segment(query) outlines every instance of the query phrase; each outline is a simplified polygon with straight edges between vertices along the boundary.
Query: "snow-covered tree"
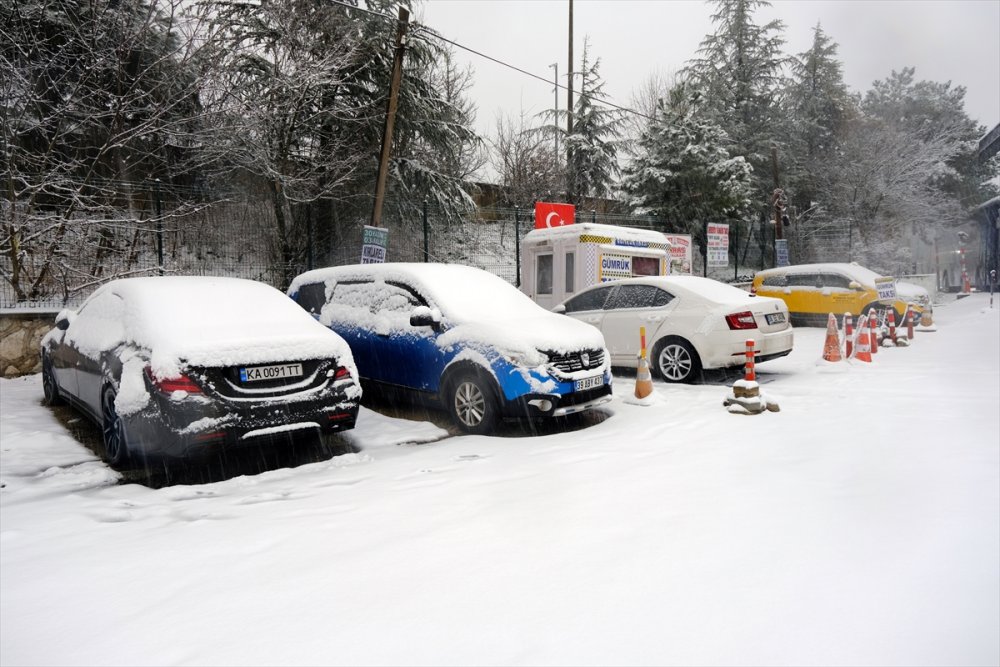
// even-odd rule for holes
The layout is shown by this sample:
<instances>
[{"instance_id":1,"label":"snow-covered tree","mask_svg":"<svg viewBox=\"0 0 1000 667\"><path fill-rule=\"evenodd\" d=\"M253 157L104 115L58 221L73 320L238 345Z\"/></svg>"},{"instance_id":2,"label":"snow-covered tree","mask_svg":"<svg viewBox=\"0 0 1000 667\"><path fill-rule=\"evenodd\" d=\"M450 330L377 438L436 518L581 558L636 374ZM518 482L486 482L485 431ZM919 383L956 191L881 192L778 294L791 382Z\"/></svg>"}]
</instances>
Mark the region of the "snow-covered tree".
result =
<instances>
[{"instance_id":1,"label":"snow-covered tree","mask_svg":"<svg viewBox=\"0 0 1000 667\"><path fill-rule=\"evenodd\" d=\"M731 144L726 132L711 119L699 113L699 94L679 85L672 90L668 99L660 102L654 121L638 141L636 158L625 168L621 187L632 210L639 214L656 216L667 219L676 231L690 233L701 239L703 222L738 217L745 212L751 201L751 172L749 164L741 155L733 156L729 151Z\"/></svg>"},{"instance_id":2,"label":"snow-covered tree","mask_svg":"<svg viewBox=\"0 0 1000 667\"><path fill-rule=\"evenodd\" d=\"M849 122L857 113L857 102L850 94L843 80L841 64L836 58L837 46L817 24L813 31L813 42L809 50L792 59L790 80L786 88L785 106L788 111L790 130L788 138L786 167L791 195L790 202L801 211L809 210L813 203L823 199L819 183L828 181L827 171L844 141Z\"/></svg>"},{"instance_id":3,"label":"snow-covered tree","mask_svg":"<svg viewBox=\"0 0 1000 667\"><path fill-rule=\"evenodd\" d=\"M0 86L3 157L3 226L0 235L0 273L19 301L74 289L129 270L129 260L116 261L112 253L134 256L141 218L150 218L153 178L168 184L183 180L192 152L190 138L200 119L193 43L178 18L180 0L151 0L74 2L29 0L0 3Z\"/></svg>"},{"instance_id":4,"label":"snow-covered tree","mask_svg":"<svg viewBox=\"0 0 1000 667\"><path fill-rule=\"evenodd\" d=\"M551 201L561 197L564 181L563 170L554 151L554 142L530 123L523 111L518 117L498 113L494 132L490 139L490 164L497 177L502 190L496 205L503 207L530 207L535 200Z\"/></svg>"},{"instance_id":5,"label":"snow-covered tree","mask_svg":"<svg viewBox=\"0 0 1000 667\"><path fill-rule=\"evenodd\" d=\"M758 200L767 200L773 187L770 165L770 151L772 144L782 144L786 130L779 107L783 69L787 59L782 52L784 24L778 19L761 26L754 22L753 15L756 9L771 5L765 0L713 0L717 11L711 16L716 30L702 41L696 58L690 61L682 72L688 82L701 92L705 112L724 129L734 143L733 154L745 156L753 168Z\"/></svg>"}]
</instances>

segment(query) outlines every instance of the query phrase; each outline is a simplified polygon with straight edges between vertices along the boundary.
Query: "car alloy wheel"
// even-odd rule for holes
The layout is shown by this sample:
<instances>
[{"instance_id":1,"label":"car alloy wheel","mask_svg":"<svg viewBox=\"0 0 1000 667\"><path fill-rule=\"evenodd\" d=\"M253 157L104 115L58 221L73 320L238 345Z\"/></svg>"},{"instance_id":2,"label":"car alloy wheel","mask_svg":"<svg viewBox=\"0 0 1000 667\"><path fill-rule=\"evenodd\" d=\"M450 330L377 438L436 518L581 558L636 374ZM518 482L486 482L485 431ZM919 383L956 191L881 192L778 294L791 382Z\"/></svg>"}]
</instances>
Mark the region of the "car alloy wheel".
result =
<instances>
[{"instance_id":1,"label":"car alloy wheel","mask_svg":"<svg viewBox=\"0 0 1000 667\"><path fill-rule=\"evenodd\" d=\"M688 344L682 341L675 340L666 342L660 347L656 358L658 371L665 381L672 382L685 382L692 378L697 371L699 363L695 354Z\"/></svg>"},{"instance_id":2,"label":"car alloy wheel","mask_svg":"<svg viewBox=\"0 0 1000 667\"><path fill-rule=\"evenodd\" d=\"M124 425L115 408L116 391L110 387L106 387L102 395L102 433L106 456L112 465L119 465L125 462L127 458L127 444Z\"/></svg>"},{"instance_id":3,"label":"car alloy wheel","mask_svg":"<svg viewBox=\"0 0 1000 667\"><path fill-rule=\"evenodd\" d=\"M458 378L452 385L449 403L450 411L457 424L463 431L473 434L483 434L491 432L497 419L497 407L489 386L481 374L467 372Z\"/></svg>"}]
</instances>

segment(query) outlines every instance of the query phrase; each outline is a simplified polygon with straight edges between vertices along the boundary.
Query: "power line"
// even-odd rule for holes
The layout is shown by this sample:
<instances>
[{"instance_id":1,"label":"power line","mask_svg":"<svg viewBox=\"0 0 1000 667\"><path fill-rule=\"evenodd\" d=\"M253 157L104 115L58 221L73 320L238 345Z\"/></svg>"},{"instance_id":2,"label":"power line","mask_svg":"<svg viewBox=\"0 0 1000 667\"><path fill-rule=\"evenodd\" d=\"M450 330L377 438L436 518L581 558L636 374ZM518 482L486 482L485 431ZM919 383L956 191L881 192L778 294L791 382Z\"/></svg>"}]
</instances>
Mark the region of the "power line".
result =
<instances>
[{"instance_id":1,"label":"power line","mask_svg":"<svg viewBox=\"0 0 1000 667\"><path fill-rule=\"evenodd\" d=\"M413 32L423 32L446 43L529 77L550 84L554 84L557 89L569 90L568 86L564 86L557 81L553 81L523 69L512 64L486 54L447 38L428 26L415 23ZM609 107L653 121L654 118L631 108L619 105L607 99L590 93L581 92L577 95ZM329 0L330 2L376 16L391 21L397 21L395 17L383 13L361 8L339 0Z\"/></svg>"}]
</instances>

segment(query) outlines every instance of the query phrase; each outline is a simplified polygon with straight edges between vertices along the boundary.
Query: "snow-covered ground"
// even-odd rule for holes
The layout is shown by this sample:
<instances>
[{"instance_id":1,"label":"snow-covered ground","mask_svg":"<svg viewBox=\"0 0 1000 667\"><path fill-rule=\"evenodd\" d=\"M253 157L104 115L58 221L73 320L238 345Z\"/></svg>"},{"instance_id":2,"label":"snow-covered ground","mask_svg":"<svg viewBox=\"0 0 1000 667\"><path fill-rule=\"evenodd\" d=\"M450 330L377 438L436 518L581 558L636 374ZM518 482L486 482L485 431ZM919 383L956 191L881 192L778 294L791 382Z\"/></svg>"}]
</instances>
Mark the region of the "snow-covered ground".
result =
<instances>
[{"instance_id":1,"label":"snow-covered ground","mask_svg":"<svg viewBox=\"0 0 1000 667\"><path fill-rule=\"evenodd\" d=\"M656 382L653 406L630 404L634 380L618 377L608 418L576 431L532 437L445 437L440 427L363 412L350 438L363 451L316 463L213 483L160 488L118 483L118 476L72 437L40 401L41 379L0 380L0 662L4 665L467 664L998 665L1000 649L1000 302L990 310L987 295L977 295L936 308L936 332L918 332L912 348L879 350L872 365L820 363L825 330L799 328L791 356L757 366L763 390L782 410L754 416L730 415L722 405L727 385L672 386Z\"/></svg>"}]
</instances>

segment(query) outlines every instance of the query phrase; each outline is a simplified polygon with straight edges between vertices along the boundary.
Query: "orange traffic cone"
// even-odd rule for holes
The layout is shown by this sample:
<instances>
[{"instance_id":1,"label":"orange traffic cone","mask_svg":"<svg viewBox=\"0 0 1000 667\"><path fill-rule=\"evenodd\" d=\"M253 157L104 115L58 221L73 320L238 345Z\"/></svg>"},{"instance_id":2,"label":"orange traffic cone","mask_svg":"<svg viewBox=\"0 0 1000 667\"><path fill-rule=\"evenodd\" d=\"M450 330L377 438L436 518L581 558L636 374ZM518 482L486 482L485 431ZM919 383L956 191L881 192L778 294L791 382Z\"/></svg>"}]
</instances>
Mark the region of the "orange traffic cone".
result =
<instances>
[{"instance_id":1,"label":"orange traffic cone","mask_svg":"<svg viewBox=\"0 0 1000 667\"><path fill-rule=\"evenodd\" d=\"M842 357L840 349L840 344L835 315L830 313L828 319L827 333L824 346L823 359L830 362L837 362L842 361Z\"/></svg>"},{"instance_id":2,"label":"orange traffic cone","mask_svg":"<svg viewBox=\"0 0 1000 667\"><path fill-rule=\"evenodd\" d=\"M877 316L874 309L869 311L869 318L868 325L870 337L870 353L873 355L877 354L880 341L880 331L877 324Z\"/></svg>"},{"instance_id":3,"label":"orange traffic cone","mask_svg":"<svg viewBox=\"0 0 1000 667\"><path fill-rule=\"evenodd\" d=\"M638 360L637 370L634 394L635 398L639 399L643 399L652 394L653 390L652 379L648 362L646 358L645 327L640 327L641 351Z\"/></svg>"},{"instance_id":4,"label":"orange traffic cone","mask_svg":"<svg viewBox=\"0 0 1000 667\"><path fill-rule=\"evenodd\" d=\"M912 309L908 303L906 314L906 325L907 331L906 338L910 340L914 339L914 323L913 325L914 314Z\"/></svg>"},{"instance_id":5,"label":"orange traffic cone","mask_svg":"<svg viewBox=\"0 0 1000 667\"><path fill-rule=\"evenodd\" d=\"M871 345L869 341L869 335L870 327L860 326L858 338L854 356L855 359L868 363L872 362L871 349Z\"/></svg>"},{"instance_id":6,"label":"orange traffic cone","mask_svg":"<svg viewBox=\"0 0 1000 667\"><path fill-rule=\"evenodd\" d=\"M638 363L634 394L636 398L641 399L645 398L651 394L653 389L651 374L648 362L644 356L639 356Z\"/></svg>"}]
</instances>

